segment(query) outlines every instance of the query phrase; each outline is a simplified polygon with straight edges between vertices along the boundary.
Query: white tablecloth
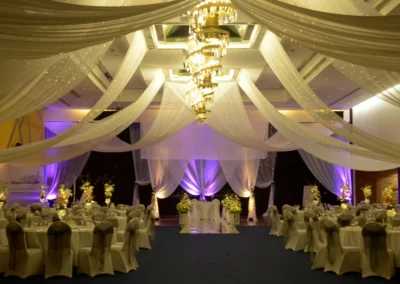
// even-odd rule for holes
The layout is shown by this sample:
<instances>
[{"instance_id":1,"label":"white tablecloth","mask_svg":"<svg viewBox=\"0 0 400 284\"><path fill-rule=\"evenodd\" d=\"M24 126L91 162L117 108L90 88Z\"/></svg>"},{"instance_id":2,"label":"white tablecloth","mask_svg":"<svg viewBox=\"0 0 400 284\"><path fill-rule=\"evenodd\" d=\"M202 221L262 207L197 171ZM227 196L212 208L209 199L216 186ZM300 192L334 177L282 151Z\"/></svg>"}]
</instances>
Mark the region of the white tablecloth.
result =
<instances>
[{"instance_id":1,"label":"white tablecloth","mask_svg":"<svg viewBox=\"0 0 400 284\"><path fill-rule=\"evenodd\" d=\"M192 201L191 215L191 219L194 220L219 220L220 218L220 207L219 203L210 202L204 201Z\"/></svg>"},{"instance_id":2,"label":"white tablecloth","mask_svg":"<svg viewBox=\"0 0 400 284\"><path fill-rule=\"evenodd\" d=\"M340 238L342 246L351 246L360 248L363 254L363 247L364 247L362 235L362 227L346 227L340 229ZM387 230L387 248L392 249L395 257L396 267L400 267L400 230L397 229L393 230Z\"/></svg>"},{"instance_id":3,"label":"white tablecloth","mask_svg":"<svg viewBox=\"0 0 400 284\"><path fill-rule=\"evenodd\" d=\"M92 245L93 231L94 227L81 227L77 228L72 228L71 241L71 246L74 256L74 266L78 266L78 252L80 248L85 247L91 247ZM44 227L38 228L25 228L26 240L28 248L38 248L47 249L47 232L48 228Z\"/></svg>"}]
</instances>

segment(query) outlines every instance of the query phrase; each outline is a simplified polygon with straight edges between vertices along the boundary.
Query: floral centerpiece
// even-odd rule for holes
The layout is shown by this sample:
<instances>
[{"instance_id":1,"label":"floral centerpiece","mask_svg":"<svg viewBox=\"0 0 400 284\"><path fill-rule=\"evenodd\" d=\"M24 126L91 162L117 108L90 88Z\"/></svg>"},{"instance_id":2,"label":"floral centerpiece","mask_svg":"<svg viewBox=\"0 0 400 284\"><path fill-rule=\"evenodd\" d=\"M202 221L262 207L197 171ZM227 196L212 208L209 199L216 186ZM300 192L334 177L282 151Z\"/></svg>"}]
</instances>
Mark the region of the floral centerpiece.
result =
<instances>
[{"instance_id":1,"label":"floral centerpiece","mask_svg":"<svg viewBox=\"0 0 400 284\"><path fill-rule=\"evenodd\" d=\"M65 185L61 184L58 189L58 195L55 201L56 209L58 214L61 218L65 216L66 214L66 210L69 202L69 198L73 195L72 194L70 189L65 189Z\"/></svg>"},{"instance_id":2,"label":"floral centerpiece","mask_svg":"<svg viewBox=\"0 0 400 284\"><path fill-rule=\"evenodd\" d=\"M314 185L311 189L312 197L313 200L313 204L317 206L318 204L319 206L321 196L317 185Z\"/></svg>"},{"instance_id":3,"label":"floral centerpiece","mask_svg":"<svg viewBox=\"0 0 400 284\"><path fill-rule=\"evenodd\" d=\"M186 193L184 193L182 198L178 204L177 204L176 208L179 214L184 214L188 213L191 209L191 201Z\"/></svg>"},{"instance_id":4,"label":"floral centerpiece","mask_svg":"<svg viewBox=\"0 0 400 284\"><path fill-rule=\"evenodd\" d=\"M382 197L384 201L384 205L386 206L386 213L389 218L390 219L396 215L396 212L394 208L395 200L395 189L393 184L389 184L383 191L382 193Z\"/></svg>"},{"instance_id":5,"label":"floral centerpiece","mask_svg":"<svg viewBox=\"0 0 400 284\"><path fill-rule=\"evenodd\" d=\"M40 197L40 203L44 203L46 200L46 195L47 197L46 190L48 187L42 184L40 187L41 188Z\"/></svg>"},{"instance_id":6,"label":"floral centerpiece","mask_svg":"<svg viewBox=\"0 0 400 284\"><path fill-rule=\"evenodd\" d=\"M114 186L116 185L110 183L106 183L104 186L105 190L105 202L108 207L111 202L111 198L114 190Z\"/></svg>"},{"instance_id":7,"label":"floral centerpiece","mask_svg":"<svg viewBox=\"0 0 400 284\"><path fill-rule=\"evenodd\" d=\"M365 200L363 200L367 203L370 203L370 198L372 194L372 192L371 185L365 185L362 189Z\"/></svg>"},{"instance_id":8,"label":"floral centerpiece","mask_svg":"<svg viewBox=\"0 0 400 284\"><path fill-rule=\"evenodd\" d=\"M4 184L0 192L0 209L4 209L3 208L7 202L8 188L7 182L6 184Z\"/></svg>"},{"instance_id":9,"label":"floral centerpiece","mask_svg":"<svg viewBox=\"0 0 400 284\"><path fill-rule=\"evenodd\" d=\"M339 197L338 197L341 203L341 207L344 211L345 210L348 208L348 204L350 201L350 189L349 184L346 183L340 187L340 193Z\"/></svg>"},{"instance_id":10,"label":"floral centerpiece","mask_svg":"<svg viewBox=\"0 0 400 284\"><path fill-rule=\"evenodd\" d=\"M222 199L222 204L226 209L229 212L233 214L240 214L242 210L240 200L238 196L234 194L227 194L223 200Z\"/></svg>"},{"instance_id":11,"label":"floral centerpiece","mask_svg":"<svg viewBox=\"0 0 400 284\"><path fill-rule=\"evenodd\" d=\"M87 181L83 183L80 188L81 189L83 193L82 194L82 198L84 202L88 205L90 205L92 202L94 197L93 193L94 185L93 187L89 181Z\"/></svg>"}]
</instances>

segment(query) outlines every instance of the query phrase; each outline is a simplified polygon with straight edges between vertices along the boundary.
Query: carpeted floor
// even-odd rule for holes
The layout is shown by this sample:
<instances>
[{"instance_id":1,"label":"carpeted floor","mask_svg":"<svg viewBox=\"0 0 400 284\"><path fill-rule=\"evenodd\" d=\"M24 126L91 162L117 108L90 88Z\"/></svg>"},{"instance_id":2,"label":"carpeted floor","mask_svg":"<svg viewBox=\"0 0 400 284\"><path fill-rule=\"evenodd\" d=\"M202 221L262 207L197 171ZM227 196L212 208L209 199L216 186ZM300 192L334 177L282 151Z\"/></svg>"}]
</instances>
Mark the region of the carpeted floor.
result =
<instances>
[{"instance_id":1,"label":"carpeted floor","mask_svg":"<svg viewBox=\"0 0 400 284\"><path fill-rule=\"evenodd\" d=\"M114 283L125 284L143 283L148 284L207 284L211 283L224 284L297 283L321 283L325 284L342 283L378 283L399 282L399 275L390 281L378 278L369 278L363 279L360 274L348 274L340 276L330 273L325 273L320 270L311 270L308 255L303 252L284 251L282 238L268 236L269 229L265 227L239 227L240 235L178 235L179 227L157 227L157 238L153 245L153 250L139 252L138 259L140 265L139 269L128 274L117 273L113 276L100 276L92 278L82 275L76 276L72 279L60 278L53 278L45 281L43 276L31 277L25 280L21 280L17 278L0 278L2 284L21 282L28 283L41 281L55 283L83 283L110 284Z\"/></svg>"}]
</instances>

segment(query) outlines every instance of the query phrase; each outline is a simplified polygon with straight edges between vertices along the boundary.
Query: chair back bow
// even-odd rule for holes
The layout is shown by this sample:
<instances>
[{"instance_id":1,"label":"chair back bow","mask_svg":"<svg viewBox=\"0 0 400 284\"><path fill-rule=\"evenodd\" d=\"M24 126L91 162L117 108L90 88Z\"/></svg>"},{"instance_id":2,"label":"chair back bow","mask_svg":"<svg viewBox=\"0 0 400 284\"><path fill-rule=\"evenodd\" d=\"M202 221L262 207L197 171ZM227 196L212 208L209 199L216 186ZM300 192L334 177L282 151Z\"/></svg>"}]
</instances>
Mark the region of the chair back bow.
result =
<instances>
[{"instance_id":1,"label":"chair back bow","mask_svg":"<svg viewBox=\"0 0 400 284\"><path fill-rule=\"evenodd\" d=\"M56 270L57 272L61 271L62 267L62 251L71 249L71 236L72 232L70 226L63 222L57 222L52 224L49 228L47 232L48 244L48 254L49 260Z\"/></svg>"},{"instance_id":2,"label":"chair back bow","mask_svg":"<svg viewBox=\"0 0 400 284\"><path fill-rule=\"evenodd\" d=\"M129 223L127 226L125 233L125 240L123 250L124 252L127 256L129 264L131 265L134 261L136 255L137 247L137 234L136 234L139 227L139 219L135 216Z\"/></svg>"},{"instance_id":3,"label":"chair back bow","mask_svg":"<svg viewBox=\"0 0 400 284\"><path fill-rule=\"evenodd\" d=\"M93 240L92 249L90 254L95 256L96 252L99 252L99 260L100 268L99 266L100 271L104 271L104 267L105 257L106 253L110 253L112 238L114 231L112 223L111 223L107 221L103 221L94 228L93 235Z\"/></svg>"},{"instance_id":4,"label":"chair back bow","mask_svg":"<svg viewBox=\"0 0 400 284\"><path fill-rule=\"evenodd\" d=\"M327 245L326 256L327 262L332 265L335 261L335 257L336 253L341 251L341 248L339 236L339 229L337 225L335 224L330 220L324 220L323 225L327 238Z\"/></svg>"},{"instance_id":5,"label":"chair back bow","mask_svg":"<svg viewBox=\"0 0 400 284\"><path fill-rule=\"evenodd\" d=\"M6 233L9 245L9 254L10 252L9 261L9 269L11 270L15 270L16 265L17 261L17 253L22 253L23 257L27 257L26 244L25 236L24 231L21 225L17 222L13 221L8 224L6 228Z\"/></svg>"},{"instance_id":6,"label":"chair back bow","mask_svg":"<svg viewBox=\"0 0 400 284\"><path fill-rule=\"evenodd\" d=\"M352 221L354 217L350 213L346 213L346 212L338 216L337 221L337 225L338 223L339 228L344 227L351 226Z\"/></svg>"},{"instance_id":7,"label":"chair back bow","mask_svg":"<svg viewBox=\"0 0 400 284\"><path fill-rule=\"evenodd\" d=\"M310 222L313 221L318 221L318 218L316 214L310 211L305 211L304 214L304 221L306 225L306 230L307 238L306 243L307 241L308 250L310 257L311 262L315 261L314 260L314 248L315 244L314 243L312 231Z\"/></svg>"},{"instance_id":8,"label":"chair back bow","mask_svg":"<svg viewBox=\"0 0 400 284\"><path fill-rule=\"evenodd\" d=\"M283 236L285 240L286 243L288 243L290 236L290 232L295 221L295 219L293 215L290 211L286 210L283 213L284 220L283 227Z\"/></svg>"},{"instance_id":9,"label":"chair back bow","mask_svg":"<svg viewBox=\"0 0 400 284\"><path fill-rule=\"evenodd\" d=\"M369 253L370 260L370 264L372 271L376 271L379 267L378 256L378 252L387 252L386 238L387 234L385 228L380 224L376 222L369 222L363 227L362 232L365 253Z\"/></svg>"}]
</instances>

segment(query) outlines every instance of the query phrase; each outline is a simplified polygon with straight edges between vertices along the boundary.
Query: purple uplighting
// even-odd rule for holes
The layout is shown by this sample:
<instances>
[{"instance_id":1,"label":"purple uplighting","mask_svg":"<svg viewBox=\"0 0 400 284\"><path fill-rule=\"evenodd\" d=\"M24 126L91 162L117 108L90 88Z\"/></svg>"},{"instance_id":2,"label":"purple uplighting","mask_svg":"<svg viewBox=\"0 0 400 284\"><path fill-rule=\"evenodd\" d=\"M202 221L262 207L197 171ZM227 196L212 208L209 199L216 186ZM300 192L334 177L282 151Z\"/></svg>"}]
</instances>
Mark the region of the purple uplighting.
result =
<instances>
[{"instance_id":1,"label":"purple uplighting","mask_svg":"<svg viewBox=\"0 0 400 284\"><path fill-rule=\"evenodd\" d=\"M185 175L180 184L190 195L200 196L200 200L205 200L205 196L211 196L220 190L222 186L226 184L226 180L222 172L219 162L215 160L191 160L188 165Z\"/></svg>"}]
</instances>

